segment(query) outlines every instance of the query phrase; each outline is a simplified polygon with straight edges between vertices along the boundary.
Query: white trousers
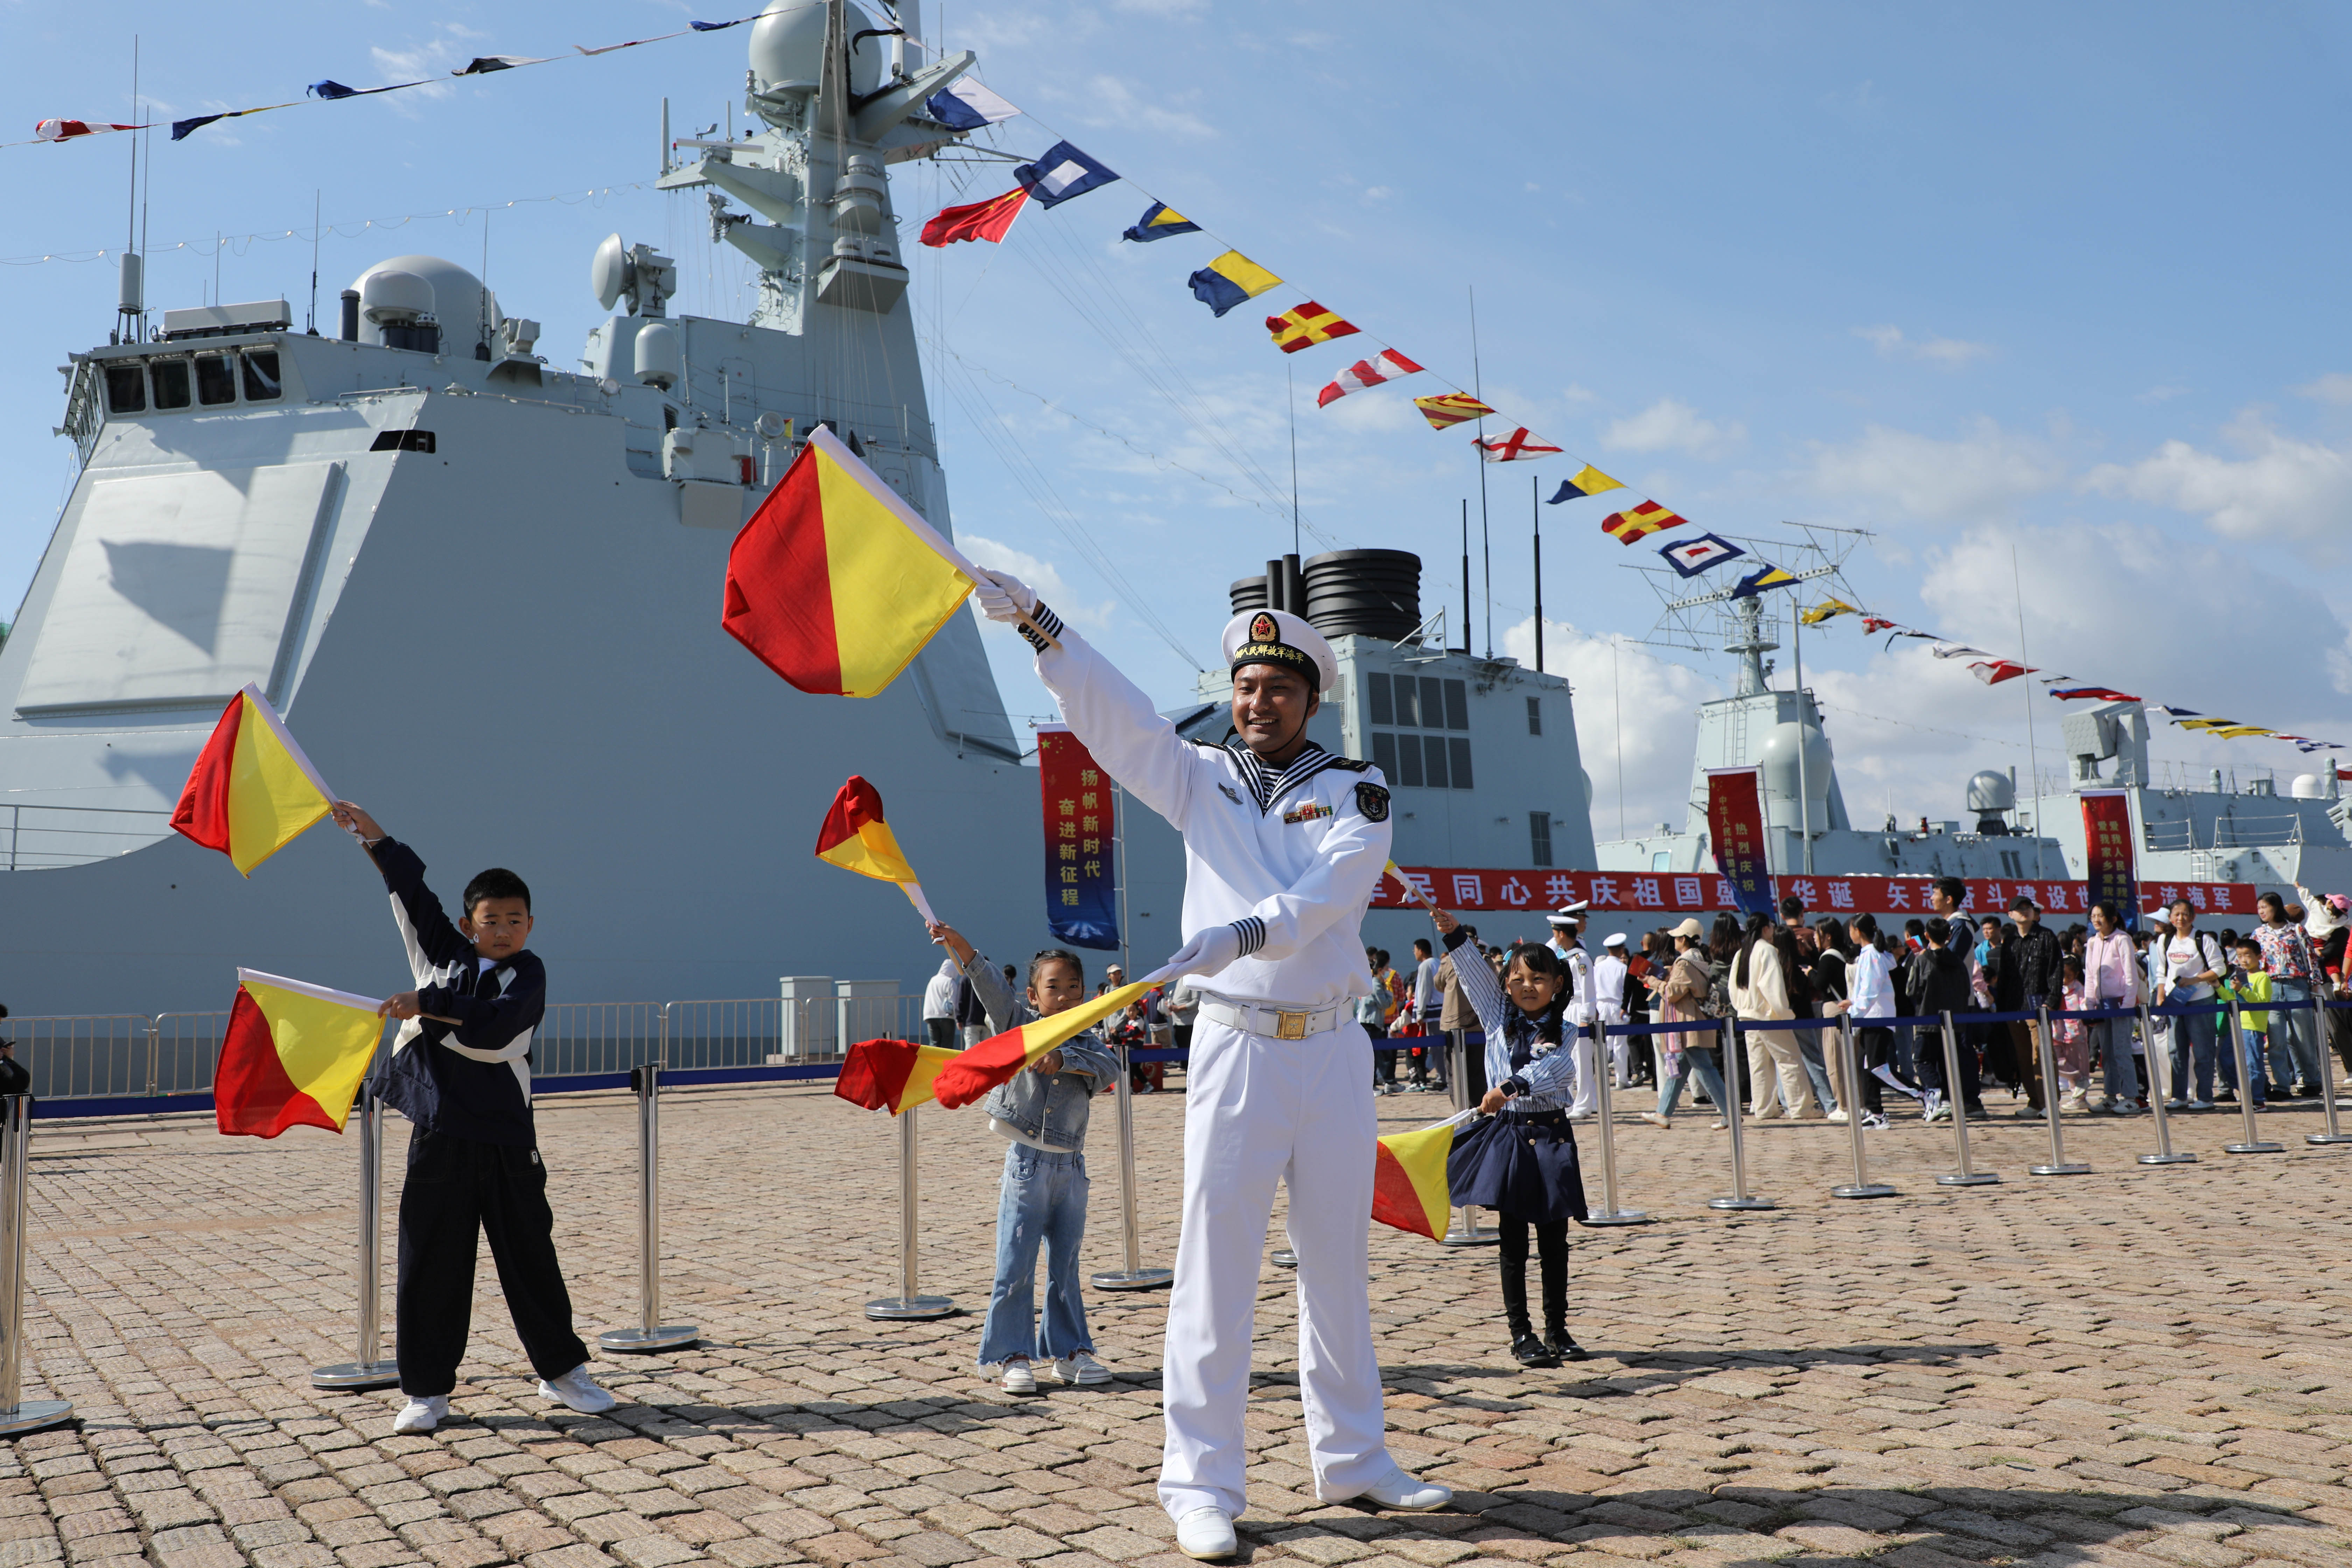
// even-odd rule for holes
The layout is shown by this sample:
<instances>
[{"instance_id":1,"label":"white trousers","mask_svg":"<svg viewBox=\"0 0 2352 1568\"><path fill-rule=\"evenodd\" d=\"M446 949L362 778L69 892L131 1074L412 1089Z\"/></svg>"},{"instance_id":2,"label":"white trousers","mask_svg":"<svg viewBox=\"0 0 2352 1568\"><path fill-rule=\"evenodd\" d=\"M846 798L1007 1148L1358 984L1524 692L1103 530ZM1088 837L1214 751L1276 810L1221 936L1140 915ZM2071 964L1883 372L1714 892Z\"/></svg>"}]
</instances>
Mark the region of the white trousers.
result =
<instances>
[{"instance_id":1,"label":"white trousers","mask_svg":"<svg viewBox=\"0 0 2352 1568\"><path fill-rule=\"evenodd\" d=\"M1597 1114L1599 1091L1596 1080L1596 1052L1590 1034L1580 1032L1574 1037L1576 1089L1569 1109L1571 1117Z\"/></svg>"},{"instance_id":2,"label":"white trousers","mask_svg":"<svg viewBox=\"0 0 2352 1568\"><path fill-rule=\"evenodd\" d=\"M1353 1022L1303 1041L1279 1041L1203 1021L1195 1027L1187 1075L1182 1223L1163 1351L1164 1458L1158 1495L1172 1520L1205 1505L1238 1516L1245 1504L1244 1416L1264 1247L1277 1180L1289 1189L1287 1233L1298 1260L1299 1374L1317 1497L1326 1502L1344 1501L1386 1478L1395 1467L1385 1447L1381 1376L1371 1341L1367 1278L1376 1132L1367 1034Z\"/></svg>"}]
</instances>

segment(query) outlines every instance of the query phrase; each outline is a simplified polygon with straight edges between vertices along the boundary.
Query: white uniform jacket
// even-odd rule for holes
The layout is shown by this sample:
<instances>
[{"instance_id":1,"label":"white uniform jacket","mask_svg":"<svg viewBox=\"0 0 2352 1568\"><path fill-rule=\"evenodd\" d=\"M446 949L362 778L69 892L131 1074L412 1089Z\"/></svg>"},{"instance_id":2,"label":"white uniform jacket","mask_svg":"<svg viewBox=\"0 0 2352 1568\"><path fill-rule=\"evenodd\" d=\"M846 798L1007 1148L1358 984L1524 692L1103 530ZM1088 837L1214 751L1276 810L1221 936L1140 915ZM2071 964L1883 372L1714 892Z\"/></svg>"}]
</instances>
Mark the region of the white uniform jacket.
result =
<instances>
[{"instance_id":1,"label":"white uniform jacket","mask_svg":"<svg viewBox=\"0 0 2352 1568\"><path fill-rule=\"evenodd\" d=\"M1041 605L1035 618L1062 643L1037 653L1037 674L1058 699L1065 719L1096 760L1134 796L1167 819L1183 836L1188 863L1181 925L1185 940L1219 924L1232 924L1241 936L1241 958L1221 972L1193 977L1199 988L1227 998L1290 1008L1318 1008L1370 992L1360 934L1363 915L1389 860L1392 829L1385 780L1370 763L1336 756L1313 744L1277 775L1238 743L1229 748L1184 740L1133 684Z\"/></svg>"}]
</instances>

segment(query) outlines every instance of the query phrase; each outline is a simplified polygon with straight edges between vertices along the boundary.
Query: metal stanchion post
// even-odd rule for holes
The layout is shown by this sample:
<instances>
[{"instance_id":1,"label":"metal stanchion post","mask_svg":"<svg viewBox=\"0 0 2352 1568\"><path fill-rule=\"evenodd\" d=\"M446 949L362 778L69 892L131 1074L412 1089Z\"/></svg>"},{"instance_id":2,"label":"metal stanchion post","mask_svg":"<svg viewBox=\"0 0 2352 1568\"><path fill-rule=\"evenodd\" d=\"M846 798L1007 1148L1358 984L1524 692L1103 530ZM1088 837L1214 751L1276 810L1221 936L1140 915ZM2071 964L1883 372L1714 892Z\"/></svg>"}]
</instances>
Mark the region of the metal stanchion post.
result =
<instances>
[{"instance_id":1,"label":"metal stanchion post","mask_svg":"<svg viewBox=\"0 0 2352 1568\"><path fill-rule=\"evenodd\" d=\"M660 1066L649 1063L631 1069L631 1083L637 1099L640 1158L640 1317L637 1328L607 1331L599 1336L599 1345L608 1351L642 1353L685 1348L698 1341L698 1328L691 1324L661 1324L659 1258L660 1254L658 1114Z\"/></svg>"},{"instance_id":2,"label":"metal stanchion post","mask_svg":"<svg viewBox=\"0 0 2352 1568\"><path fill-rule=\"evenodd\" d=\"M2173 1151L2169 1136L2168 1114L2164 1106L2169 1084L2158 1085L2158 1050L2153 1027L2153 1015L2149 1004L2144 1000L2139 1005L2140 1027L2148 1081L2146 1087L2157 1138L2157 1152L2137 1156L2137 1163L2144 1165L2163 1165L2197 1163L2195 1152Z\"/></svg>"},{"instance_id":3,"label":"metal stanchion post","mask_svg":"<svg viewBox=\"0 0 2352 1568\"><path fill-rule=\"evenodd\" d=\"M383 1358L380 1344L382 1190L381 1151L383 1110L372 1085L362 1087L353 1118L359 1128L358 1342L356 1361L313 1369L310 1384L322 1389L359 1391L397 1386L399 1379L396 1361Z\"/></svg>"},{"instance_id":4,"label":"metal stanchion post","mask_svg":"<svg viewBox=\"0 0 2352 1568\"><path fill-rule=\"evenodd\" d=\"M1591 1036L1595 1054L1596 1120L1600 1143L1603 1202L1599 1211L1590 1211L1583 1224L1595 1226L1646 1224L1650 1220L1645 1212L1618 1207L1613 1126L1612 1075L1605 1023L1597 1016L1591 1026Z\"/></svg>"},{"instance_id":5,"label":"metal stanchion post","mask_svg":"<svg viewBox=\"0 0 2352 1568\"><path fill-rule=\"evenodd\" d=\"M2043 1087L2044 1108L2051 1144L2051 1157L2049 1163L2029 1166L2030 1173L2040 1175L2067 1175L2091 1173L2092 1167L2086 1163L2067 1161L2063 1148L2056 1068L2049 1008L2041 1005L2036 1045Z\"/></svg>"},{"instance_id":6,"label":"metal stanchion post","mask_svg":"<svg viewBox=\"0 0 2352 1568\"><path fill-rule=\"evenodd\" d=\"M1968 1134L1966 1104L1958 1070L1958 1047L1953 1016L1948 1009L1940 1015L1943 1020L1942 1041L1946 1068L1946 1102L1950 1108L1955 1135L1957 1171L1936 1175L1936 1184L1948 1186L1969 1186L1995 1184L2001 1181L1998 1173L1975 1172L1971 1163Z\"/></svg>"},{"instance_id":7,"label":"metal stanchion post","mask_svg":"<svg viewBox=\"0 0 2352 1568\"><path fill-rule=\"evenodd\" d=\"M2233 998L2229 1004L2229 1026L2231 1047L2235 1058L2243 1136L2242 1141L2223 1145L2226 1152L2237 1154L2284 1152L2284 1144L2261 1139L2254 1109L2253 1075L2257 1070L2267 1074L2267 1065L2250 1064L2246 1054L2240 1004Z\"/></svg>"},{"instance_id":8,"label":"metal stanchion post","mask_svg":"<svg viewBox=\"0 0 2352 1568\"><path fill-rule=\"evenodd\" d=\"M1741 1089L1739 1064L1739 1042L1736 1022L1728 1017L1721 1022L1721 1034L1726 1106L1721 1108L1729 1135L1733 1187L1732 1194L1708 1200L1709 1208L1728 1211L1770 1210L1778 1206L1772 1200L1749 1194L1745 1173L1742 1121L1746 1100Z\"/></svg>"},{"instance_id":9,"label":"metal stanchion post","mask_svg":"<svg viewBox=\"0 0 2352 1568\"><path fill-rule=\"evenodd\" d=\"M1142 1268L1140 1257L1137 1182L1133 1136L1132 1093L1129 1047L1123 1044L1116 1047L1118 1072L1115 1090L1118 1154L1121 1181L1121 1213L1125 1266L1119 1270L1094 1274L1090 1281L1097 1289L1126 1290L1151 1289L1173 1283L1172 1269Z\"/></svg>"},{"instance_id":10,"label":"metal stanchion post","mask_svg":"<svg viewBox=\"0 0 2352 1568\"><path fill-rule=\"evenodd\" d=\"M2352 1135L2340 1131L2333 1077L2334 1060L2327 1038L2326 1007L2315 988L2312 1005L2315 1034L2320 1063L2320 1081L2326 1132L2305 1135L2306 1144L2322 1146L2352 1143Z\"/></svg>"},{"instance_id":11,"label":"metal stanchion post","mask_svg":"<svg viewBox=\"0 0 2352 1568\"><path fill-rule=\"evenodd\" d=\"M1447 1234L1439 1241L1442 1246L1457 1247L1497 1244L1500 1232L1478 1225L1478 1210L1474 1206L1465 1205L1454 1211ZM1471 1109L1467 1044L1465 1038L1454 1040L1450 1048L1451 1100L1457 1112Z\"/></svg>"},{"instance_id":12,"label":"metal stanchion post","mask_svg":"<svg viewBox=\"0 0 2352 1568\"><path fill-rule=\"evenodd\" d=\"M901 1180L900 1294L896 1298L886 1298L867 1302L864 1312L868 1319L881 1321L919 1321L942 1318L956 1310L951 1298L919 1295L917 1262L919 1196L917 1171L918 1152L917 1109L911 1107L899 1113Z\"/></svg>"},{"instance_id":13,"label":"metal stanchion post","mask_svg":"<svg viewBox=\"0 0 2352 1568\"><path fill-rule=\"evenodd\" d=\"M1859 1056L1850 1015L1838 1026L1838 1047L1852 1104L1847 1105L1853 1182L1832 1188L1833 1197L1863 1199L1898 1195L1895 1186L1870 1181L1866 1160Z\"/></svg>"},{"instance_id":14,"label":"metal stanchion post","mask_svg":"<svg viewBox=\"0 0 2352 1568\"><path fill-rule=\"evenodd\" d=\"M26 1245L26 1193L31 1096L11 1095L0 1100L0 1436L15 1436L61 1424L73 1416L71 1403L54 1400L26 1401L22 1398L24 1277Z\"/></svg>"}]
</instances>

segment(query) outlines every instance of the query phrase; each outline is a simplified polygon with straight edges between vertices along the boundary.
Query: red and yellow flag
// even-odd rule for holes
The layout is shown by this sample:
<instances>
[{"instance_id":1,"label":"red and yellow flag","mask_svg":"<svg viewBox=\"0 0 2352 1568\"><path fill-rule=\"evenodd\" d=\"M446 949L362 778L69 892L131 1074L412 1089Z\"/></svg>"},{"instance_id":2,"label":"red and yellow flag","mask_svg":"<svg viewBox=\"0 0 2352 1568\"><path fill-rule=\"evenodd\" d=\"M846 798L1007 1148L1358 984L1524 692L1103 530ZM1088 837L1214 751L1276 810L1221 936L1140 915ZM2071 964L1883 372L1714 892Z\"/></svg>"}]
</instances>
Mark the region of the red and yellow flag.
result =
<instances>
[{"instance_id":1,"label":"red and yellow flag","mask_svg":"<svg viewBox=\"0 0 2352 1568\"><path fill-rule=\"evenodd\" d=\"M172 827L198 845L227 854L244 876L331 811L332 795L259 689L249 683L230 701L196 761L172 818Z\"/></svg>"},{"instance_id":2,"label":"red and yellow flag","mask_svg":"<svg viewBox=\"0 0 2352 1568\"><path fill-rule=\"evenodd\" d=\"M887 1110L894 1115L933 1100L934 1081L943 1068L959 1058L957 1051L905 1041L880 1039L855 1043L845 1055L834 1094L866 1110Z\"/></svg>"},{"instance_id":3,"label":"red and yellow flag","mask_svg":"<svg viewBox=\"0 0 2352 1568\"><path fill-rule=\"evenodd\" d=\"M928 924L935 921L917 877L885 820L883 804L877 790L861 776L852 775L840 789L822 826L814 853L818 858L866 877L898 884Z\"/></svg>"},{"instance_id":4,"label":"red and yellow flag","mask_svg":"<svg viewBox=\"0 0 2352 1568\"><path fill-rule=\"evenodd\" d=\"M1655 532L1685 524L1687 520L1652 500L1645 500L1626 511L1609 514L1602 521L1602 531L1627 545Z\"/></svg>"},{"instance_id":5,"label":"red and yellow flag","mask_svg":"<svg viewBox=\"0 0 2352 1568\"><path fill-rule=\"evenodd\" d=\"M1413 402L1433 428L1442 430L1458 423L1492 415L1496 411L1467 394L1453 393L1416 398Z\"/></svg>"},{"instance_id":6,"label":"red and yellow flag","mask_svg":"<svg viewBox=\"0 0 2352 1568\"><path fill-rule=\"evenodd\" d=\"M311 1125L341 1132L383 1032L378 1001L267 973L239 968L239 989L222 1043L215 1086L217 1129L224 1134L275 1138L292 1125Z\"/></svg>"},{"instance_id":7,"label":"red and yellow flag","mask_svg":"<svg viewBox=\"0 0 2352 1568\"><path fill-rule=\"evenodd\" d=\"M988 1038L955 1056L937 1075L932 1088L940 1104L950 1109L971 1103L1102 1019L1116 1014L1159 984L1155 982L1134 982L1068 1009Z\"/></svg>"},{"instance_id":8,"label":"red and yellow flag","mask_svg":"<svg viewBox=\"0 0 2352 1568\"><path fill-rule=\"evenodd\" d=\"M1378 1139L1371 1218L1397 1228L1441 1240L1450 1226L1451 1207L1447 1164L1454 1130L1460 1116L1417 1131Z\"/></svg>"},{"instance_id":9,"label":"red and yellow flag","mask_svg":"<svg viewBox=\"0 0 2352 1568\"><path fill-rule=\"evenodd\" d=\"M738 535L730 552L722 616L723 628L788 682L808 693L872 697L885 689L958 608L974 585L977 571L826 427L818 426L784 476Z\"/></svg>"},{"instance_id":10,"label":"red and yellow flag","mask_svg":"<svg viewBox=\"0 0 2352 1568\"><path fill-rule=\"evenodd\" d=\"M1286 312L1265 319L1275 345L1286 353L1292 353L1314 344L1357 333L1360 329L1311 300Z\"/></svg>"}]
</instances>

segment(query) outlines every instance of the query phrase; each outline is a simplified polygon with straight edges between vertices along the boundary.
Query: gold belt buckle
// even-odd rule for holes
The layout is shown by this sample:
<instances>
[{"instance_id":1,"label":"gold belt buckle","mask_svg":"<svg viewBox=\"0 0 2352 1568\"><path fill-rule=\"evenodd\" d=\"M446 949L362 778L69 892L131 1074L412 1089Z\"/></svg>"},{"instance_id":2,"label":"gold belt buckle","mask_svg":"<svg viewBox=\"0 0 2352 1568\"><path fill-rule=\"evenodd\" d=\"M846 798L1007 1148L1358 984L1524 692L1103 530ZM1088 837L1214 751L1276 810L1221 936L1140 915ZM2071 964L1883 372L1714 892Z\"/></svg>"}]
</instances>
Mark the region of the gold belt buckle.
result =
<instances>
[{"instance_id":1,"label":"gold belt buckle","mask_svg":"<svg viewBox=\"0 0 2352 1568\"><path fill-rule=\"evenodd\" d=\"M1277 1028L1276 1037L1282 1040L1300 1040L1307 1037L1307 1012L1276 1010Z\"/></svg>"}]
</instances>

